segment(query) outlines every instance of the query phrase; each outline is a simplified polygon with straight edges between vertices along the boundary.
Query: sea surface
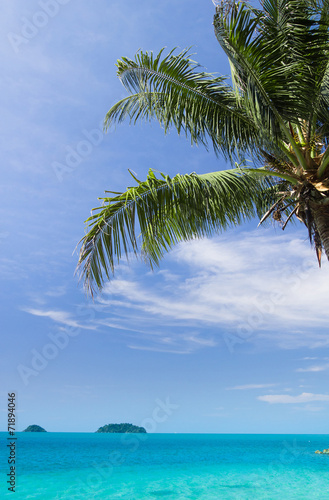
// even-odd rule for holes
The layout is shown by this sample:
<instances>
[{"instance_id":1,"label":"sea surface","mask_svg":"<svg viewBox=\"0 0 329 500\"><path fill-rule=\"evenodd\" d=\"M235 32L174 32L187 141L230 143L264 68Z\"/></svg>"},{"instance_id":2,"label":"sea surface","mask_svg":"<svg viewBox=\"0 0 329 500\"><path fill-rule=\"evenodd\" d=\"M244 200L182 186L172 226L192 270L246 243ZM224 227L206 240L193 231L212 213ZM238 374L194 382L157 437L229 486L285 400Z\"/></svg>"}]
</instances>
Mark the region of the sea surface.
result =
<instances>
[{"instance_id":1,"label":"sea surface","mask_svg":"<svg viewBox=\"0 0 329 500\"><path fill-rule=\"evenodd\" d=\"M237 499L250 500L329 499L329 456L314 454L315 450L329 448L329 435L253 435L231 434L106 434L84 433L16 433L16 462L15 493L8 491L9 456L8 433L0 433L0 498L51 500L101 500L105 499L144 500L216 500Z\"/></svg>"}]
</instances>

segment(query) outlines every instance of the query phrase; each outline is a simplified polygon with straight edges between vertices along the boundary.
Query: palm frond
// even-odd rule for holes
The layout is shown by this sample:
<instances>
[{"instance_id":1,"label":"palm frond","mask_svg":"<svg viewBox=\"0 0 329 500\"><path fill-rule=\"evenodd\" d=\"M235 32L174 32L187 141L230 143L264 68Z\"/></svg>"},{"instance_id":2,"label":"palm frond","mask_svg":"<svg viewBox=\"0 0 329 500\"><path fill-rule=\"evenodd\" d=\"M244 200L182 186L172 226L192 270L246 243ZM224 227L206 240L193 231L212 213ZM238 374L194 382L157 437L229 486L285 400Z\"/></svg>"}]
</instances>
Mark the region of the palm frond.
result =
<instances>
[{"instance_id":1,"label":"palm frond","mask_svg":"<svg viewBox=\"0 0 329 500\"><path fill-rule=\"evenodd\" d=\"M259 69L261 55L257 43L257 30L259 22L259 16L254 16L254 10L243 3L238 3L232 11L230 17L223 17L219 11L214 18L214 26L216 36L221 46L229 58L233 72L232 76L234 81L235 87L239 89L243 104L256 122L259 127L260 123L265 129L266 134L281 136L281 129L278 123L281 119L280 114L271 100L264 83L264 78ZM271 66L277 68L276 64Z\"/></svg>"},{"instance_id":2,"label":"palm frond","mask_svg":"<svg viewBox=\"0 0 329 500\"><path fill-rule=\"evenodd\" d=\"M239 2L228 17L223 16L218 12L214 19L215 33L219 42L229 57L236 86L240 88L244 106L253 118L266 133L278 138L284 134L287 138L289 134L284 124L287 122L298 123L304 119L308 119L312 110L312 99L315 103L314 86L326 69L328 58L328 29L323 29L327 21L325 17L318 19L321 10L315 1L305 0L263 0L263 10L254 9L243 2ZM299 160L303 163L300 155Z\"/></svg>"},{"instance_id":3,"label":"palm frond","mask_svg":"<svg viewBox=\"0 0 329 500\"><path fill-rule=\"evenodd\" d=\"M210 235L236 225L263 213L269 208L277 196L275 182L271 177L241 168L198 175L194 173L187 175L177 175L173 178L161 174L161 178L157 178L151 169L145 182L138 181L136 186L130 187L124 192L112 197L101 198L103 206L94 209L95 213L86 221L88 232L82 240L78 268L88 290L93 293L95 287L101 290L106 275L108 279L113 275L116 265L123 255L128 258L130 251L137 255L142 248L144 258L152 265L157 265L163 254L179 241L185 241ZM137 240L140 232L140 241Z\"/></svg>"},{"instance_id":4,"label":"palm frond","mask_svg":"<svg viewBox=\"0 0 329 500\"><path fill-rule=\"evenodd\" d=\"M124 85L131 95L115 104L106 115L105 126L107 128L116 122L120 122L126 119L132 121L156 119L164 128L165 132L171 127L175 127L179 133L183 132L190 137L192 143L207 145L209 139L216 153L220 152L224 154L226 158L232 159L237 152L250 152L254 150L260 138L252 119L240 108L236 94L223 77L216 77L212 74L198 71L198 65L190 57L187 50L175 55L173 50L167 56L162 57L163 50L156 56L151 53L141 51L137 53L134 60L123 58L117 63L118 69L118 75Z\"/></svg>"},{"instance_id":5,"label":"palm frond","mask_svg":"<svg viewBox=\"0 0 329 500\"><path fill-rule=\"evenodd\" d=\"M157 177L151 169L146 180L141 182L133 176L136 185L101 199L102 203L87 221L87 233L82 240L78 267L88 290L101 289L106 278L111 278L121 257L141 254L151 266L157 265L164 254L179 242L212 235L258 215L262 223L272 217L284 228L296 215L308 228L310 241L314 242L320 264L323 238L317 205L328 201L329 151L329 0L261 0L262 9L251 7L246 1L218 0L214 22L216 37L229 58L233 85L229 85L226 78L204 72L192 58L188 49L176 54L175 49L164 56L163 48L157 55L139 50L134 59L123 58L117 62L118 75L129 94L113 106L106 115L105 128L125 120L134 123L145 120L157 120L166 132L173 128L189 137L192 144L212 145L217 155L221 153L232 161L247 155L265 168L240 168L199 175L195 174Z\"/></svg>"}]
</instances>

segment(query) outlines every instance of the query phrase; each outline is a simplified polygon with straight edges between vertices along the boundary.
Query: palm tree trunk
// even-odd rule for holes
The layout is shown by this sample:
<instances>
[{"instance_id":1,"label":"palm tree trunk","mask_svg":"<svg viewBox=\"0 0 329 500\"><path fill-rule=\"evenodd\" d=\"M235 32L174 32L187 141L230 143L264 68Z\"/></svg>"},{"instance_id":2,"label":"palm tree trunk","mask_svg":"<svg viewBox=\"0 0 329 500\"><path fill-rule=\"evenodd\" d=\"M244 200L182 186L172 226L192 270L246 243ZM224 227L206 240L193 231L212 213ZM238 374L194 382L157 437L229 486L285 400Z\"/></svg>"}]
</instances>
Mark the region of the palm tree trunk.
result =
<instances>
[{"instance_id":1,"label":"palm tree trunk","mask_svg":"<svg viewBox=\"0 0 329 500\"><path fill-rule=\"evenodd\" d=\"M329 205L319 204L314 202L310 204L310 207L314 221L320 237L323 249L324 249L329 261Z\"/></svg>"}]
</instances>

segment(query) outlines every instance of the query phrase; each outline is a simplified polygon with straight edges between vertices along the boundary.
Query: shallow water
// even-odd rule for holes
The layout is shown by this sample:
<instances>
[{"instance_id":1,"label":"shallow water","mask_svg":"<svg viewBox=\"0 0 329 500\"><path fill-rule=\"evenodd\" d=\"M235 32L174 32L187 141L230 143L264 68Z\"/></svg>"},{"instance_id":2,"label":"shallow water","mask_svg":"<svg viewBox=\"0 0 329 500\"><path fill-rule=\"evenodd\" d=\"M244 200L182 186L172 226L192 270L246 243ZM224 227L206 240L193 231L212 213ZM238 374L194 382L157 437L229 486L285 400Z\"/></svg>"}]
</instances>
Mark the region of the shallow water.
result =
<instances>
[{"instance_id":1,"label":"shallow water","mask_svg":"<svg viewBox=\"0 0 329 500\"><path fill-rule=\"evenodd\" d=\"M16 433L17 447L16 493L8 492L7 475L9 471L8 458L7 433L0 433L0 498L51 500L87 499L164 500L209 500L244 499L257 500L322 499L329 498L329 456L315 455L314 450L329 448L329 435L248 435L194 434L146 434L44 433Z\"/></svg>"}]
</instances>

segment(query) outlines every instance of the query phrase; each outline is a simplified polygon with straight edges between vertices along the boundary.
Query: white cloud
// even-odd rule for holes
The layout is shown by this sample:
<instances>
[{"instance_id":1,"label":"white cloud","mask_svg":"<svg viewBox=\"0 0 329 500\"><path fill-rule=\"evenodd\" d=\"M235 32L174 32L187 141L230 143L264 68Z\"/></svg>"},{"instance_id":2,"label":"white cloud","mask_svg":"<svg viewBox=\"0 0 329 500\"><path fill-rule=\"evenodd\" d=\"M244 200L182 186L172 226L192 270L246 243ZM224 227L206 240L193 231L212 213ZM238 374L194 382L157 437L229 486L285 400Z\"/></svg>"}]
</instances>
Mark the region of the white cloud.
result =
<instances>
[{"instance_id":1,"label":"white cloud","mask_svg":"<svg viewBox=\"0 0 329 500\"><path fill-rule=\"evenodd\" d=\"M216 412L214 413L205 414L202 416L207 417L215 418L218 417L228 417L229 415L229 413L219 413L221 412L217 413Z\"/></svg>"},{"instance_id":2,"label":"white cloud","mask_svg":"<svg viewBox=\"0 0 329 500\"><path fill-rule=\"evenodd\" d=\"M35 316L44 317L48 318L52 320L57 323L64 324L64 325L76 328L88 329L95 330L97 326L89 325L84 325L72 318L70 314L64 311L55 311L49 310L45 311L37 309L27 308L22 309L28 313Z\"/></svg>"},{"instance_id":3,"label":"white cloud","mask_svg":"<svg viewBox=\"0 0 329 500\"><path fill-rule=\"evenodd\" d=\"M228 417L229 415L226 408L222 406L221 407L217 407L212 411L203 415L205 417Z\"/></svg>"},{"instance_id":4,"label":"white cloud","mask_svg":"<svg viewBox=\"0 0 329 500\"><path fill-rule=\"evenodd\" d=\"M288 235L273 235L271 230L258 230L251 233L233 233L210 239L197 240L179 245L166 257L174 266L178 266L175 283L168 283L164 259L161 271L145 276L145 266L143 270L143 281L131 274L132 266L128 274L123 270L118 278L106 285L100 303L105 310L113 310L125 320L125 310L135 311L134 329L139 329L153 318L164 327L174 320L177 326L202 327L204 337L208 329L218 328L217 334L226 334L240 335L241 331L248 331L247 340L271 342L284 349L305 347L314 348L329 345L326 329L329 317L326 302L328 268L326 264L319 270L314 256L307 242L302 239Z\"/></svg>"},{"instance_id":5,"label":"white cloud","mask_svg":"<svg viewBox=\"0 0 329 500\"><path fill-rule=\"evenodd\" d=\"M66 294L67 292L67 286L63 285L61 286L59 286L51 288L49 291L45 292L45 296L46 295L50 297L60 297Z\"/></svg>"},{"instance_id":6,"label":"white cloud","mask_svg":"<svg viewBox=\"0 0 329 500\"><path fill-rule=\"evenodd\" d=\"M159 352L164 352L176 354L190 354L203 347L213 347L218 344L213 339L200 337L197 332L193 333L171 332L153 332L152 336L145 334L139 337L139 341L144 340L143 344L128 344L128 347L132 349Z\"/></svg>"},{"instance_id":7,"label":"white cloud","mask_svg":"<svg viewBox=\"0 0 329 500\"><path fill-rule=\"evenodd\" d=\"M299 372L320 372L325 371L329 369L329 364L324 364L326 365L316 365L305 368L300 368L295 371Z\"/></svg>"},{"instance_id":8,"label":"white cloud","mask_svg":"<svg viewBox=\"0 0 329 500\"><path fill-rule=\"evenodd\" d=\"M299 411L319 412L325 409L322 407L315 406L306 404L300 407L298 406L294 406L292 410Z\"/></svg>"},{"instance_id":9,"label":"white cloud","mask_svg":"<svg viewBox=\"0 0 329 500\"><path fill-rule=\"evenodd\" d=\"M242 390L259 389L272 387L278 384L247 384L245 385L240 385L226 388L226 390Z\"/></svg>"},{"instance_id":10,"label":"white cloud","mask_svg":"<svg viewBox=\"0 0 329 500\"><path fill-rule=\"evenodd\" d=\"M286 404L307 403L315 401L329 401L329 395L307 393L303 393L297 396L292 396L284 394L285 395L268 395L260 396L256 399L267 402L271 404L275 404L280 403Z\"/></svg>"},{"instance_id":11,"label":"white cloud","mask_svg":"<svg viewBox=\"0 0 329 500\"><path fill-rule=\"evenodd\" d=\"M181 350L169 349L161 348L161 347L137 345L128 345L129 348L135 350L149 351L156 352L160 352L174 354L189 354L193 351L187 348L179 349Z\"/></svg>"}]
</instances>

